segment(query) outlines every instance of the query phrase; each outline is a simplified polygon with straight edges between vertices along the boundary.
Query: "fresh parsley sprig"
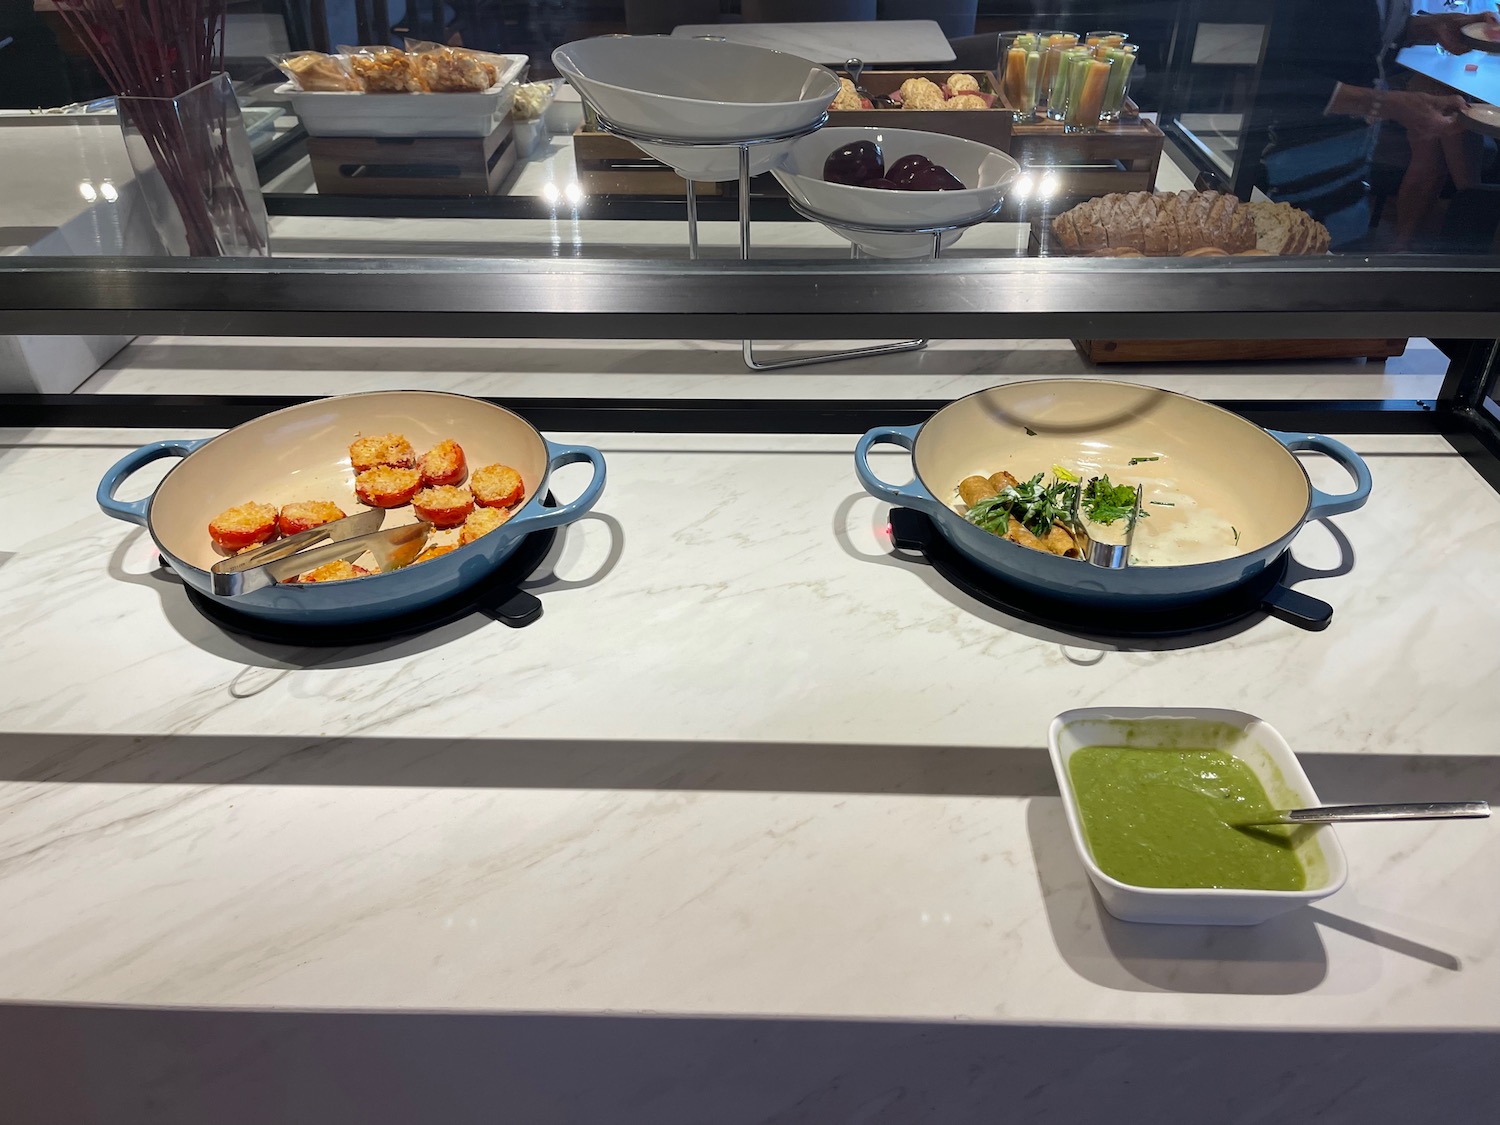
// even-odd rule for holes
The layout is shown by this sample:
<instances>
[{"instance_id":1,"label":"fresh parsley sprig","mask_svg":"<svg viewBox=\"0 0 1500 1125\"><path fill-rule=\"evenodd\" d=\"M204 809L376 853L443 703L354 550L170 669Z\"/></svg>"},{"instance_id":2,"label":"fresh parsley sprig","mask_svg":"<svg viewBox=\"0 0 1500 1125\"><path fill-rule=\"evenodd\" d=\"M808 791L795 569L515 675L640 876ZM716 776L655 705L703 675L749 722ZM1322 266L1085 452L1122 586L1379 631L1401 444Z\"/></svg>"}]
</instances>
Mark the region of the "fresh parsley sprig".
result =
<instances>
[{"instance_id":1,"label":"fresh parsley sprig","mask_svg":"<svg viewBox=\"0 0 1500 1125\"><path fill-rule=\"evenodd\" d=\"M1136 514L1136 488L1127 484L1113 485L1107 475L1090 479L1084 487L1080 505L1084 515L1092 522L1103 525L1108 525L1122 518L1133 521ZM1141 511L1138 516L1147 517L1149 513Z\"/></svg>"}]
</instances>

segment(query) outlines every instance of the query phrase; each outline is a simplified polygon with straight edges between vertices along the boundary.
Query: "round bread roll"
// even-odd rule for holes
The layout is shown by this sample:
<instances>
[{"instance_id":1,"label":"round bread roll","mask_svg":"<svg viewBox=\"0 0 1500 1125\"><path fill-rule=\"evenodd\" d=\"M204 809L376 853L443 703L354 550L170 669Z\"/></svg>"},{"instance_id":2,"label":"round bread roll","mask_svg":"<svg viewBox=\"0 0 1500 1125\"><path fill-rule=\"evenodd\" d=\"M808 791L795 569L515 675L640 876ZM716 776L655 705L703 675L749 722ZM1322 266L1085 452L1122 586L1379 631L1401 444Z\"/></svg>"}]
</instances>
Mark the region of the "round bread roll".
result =
<instances>
[{"instance_id":1,"label":"round bread roll","mask_svg":"<svg viewBox=\"0 0 1500 1125\"><path fill-rule=\"evenodd\" d=\"M940 87L925 78L912 78L904 81L900 88L901 103L904 108L921 110L943 108L946 102Z\"/></svg>"},{"instance_id":2,"label":"round bread roll","mask_svg":"<svg viewBox=\"0 0 1500 1125\"><path fill-rule=\"evenodd\" d=\"M955 96L965 91L973 91L977 92L980 88L978 81L973 75L966 73L956 73L949 76L946 83L951 94Z\"/></svg>"},{"instance_id":3,"label":"round bread roll","mask_svg":"<svg viewBox=\"0 0 1500 1125\"><path fill-rule=\"evenodd\" d=\"M1229 256L1227 251L1218 247L1206 246L1186 251L1182 256L1187 257L1216 256Z\"/></svg>"},{"instance_id":4,"label":"round bread roll","mask_svg":"<svg viewBox=\"0 0 1500 1125\"><path fill-rule=\"evenodd\" d=\"M983 110L989 108L984 99L976 94L968 93L961 93L954 96L946 101L942 108L960 110Z\"/></svg>"},{"instance_id":5,"label":"round bread roll","mask_svg":"<svg viewBox=\"0 0 1500 1125\"><path fill-rule=\"evenodd\" d=\"M1257 248L1250 249L1238 252L1235 256L1275 256L1269 250Z\"/></svg>"}]
</instances>

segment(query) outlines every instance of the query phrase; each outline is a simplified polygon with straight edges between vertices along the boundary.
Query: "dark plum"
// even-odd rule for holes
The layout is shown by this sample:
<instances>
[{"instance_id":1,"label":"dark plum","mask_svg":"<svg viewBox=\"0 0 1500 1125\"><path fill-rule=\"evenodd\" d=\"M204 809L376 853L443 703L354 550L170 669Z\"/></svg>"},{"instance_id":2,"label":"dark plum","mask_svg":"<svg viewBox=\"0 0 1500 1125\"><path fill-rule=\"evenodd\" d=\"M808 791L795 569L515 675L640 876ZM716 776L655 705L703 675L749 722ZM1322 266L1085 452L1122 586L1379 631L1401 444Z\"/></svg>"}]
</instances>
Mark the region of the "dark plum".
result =
<instances>
[{"instance_id":1,"label":"dark plum","mask_svg":"<svg viewBox=\"0 0 1500 1125\"><path fill-rule=\"evenodd\" d=\"M930 165L917 172L907 180L905 186L907 190L922 191L964 190L965 185L943 166Z\"/></svg>"},{"instance_id":2,"label":"dark plum","mask_svg":"<svg viewBox=\"0 0 1500 1125\"><path fill-rule=\"evenodd\" d=\"M860 140L837 149L826 158L823 171L823 179L828 182L857 186L884 175L884 164L880 148L872 141Z\"/></svg>"},{"instance_id":3,"label":"dark plum","mask_svg":"<svg viewBox=\"0 0 1500 1125\"><path fill-rule=\"evenodd\" d=\"M930 159L919 154L912 154L896 161L885 173L886 177L899 187L906 187L905 181L917 172L931 165Z\"/></svg>"},{"instance_id":4,"label":"dark plum","mask_svg":"<svg viewBox=\"0 0 1500 1125\"><path fill-rule=\"evenodd\" d=\"M875 179L866 181L859 186L866 188L872 188L890 190L898 190L897 185L887 178L882 177Z\"/></svg>"}]
</instances>

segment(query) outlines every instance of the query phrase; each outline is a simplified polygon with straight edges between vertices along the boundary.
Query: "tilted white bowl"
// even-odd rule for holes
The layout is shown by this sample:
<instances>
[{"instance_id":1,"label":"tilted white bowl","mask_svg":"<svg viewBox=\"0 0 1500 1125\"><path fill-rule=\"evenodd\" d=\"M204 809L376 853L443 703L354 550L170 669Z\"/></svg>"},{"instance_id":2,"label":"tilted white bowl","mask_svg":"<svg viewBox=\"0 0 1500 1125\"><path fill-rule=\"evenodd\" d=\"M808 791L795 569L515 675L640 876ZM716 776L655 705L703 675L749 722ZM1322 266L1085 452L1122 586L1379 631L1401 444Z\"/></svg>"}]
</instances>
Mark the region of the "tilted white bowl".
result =
<instances>
[{"instance_id":1,"label":"tilted white bowl","mask_svg":"<svg viewBox=\"0 0 1500 1125\"><path fill-rule=\"evenodd\" d=\"M674 140L731 142L783 135L811 126L825 112L840 88L837 77L828 69L790 54L716 40L674 38L666 36L611 36L578 41L558 47L551 56L555 65L607 121L633 133ZM687 177L713 182L736 179L738 172L738 147L689 148L643 143L641 148ZM785 148L785 143L753 146L751 174L766 170Z\"/></svg>"},{"instance_id":2,"label":"tilted white bowl","mask_svg":"<svg viewBox=\"0 0 1500 1125\"><path fill-rule=\"evenodd\" d=\"M1049 731L1050 755L1074 843L1089 877L1109 913L1125 921L1203 925L1254 925L1287 911L1332 895L1343 886L1348 873L1345 858L1330 824L1313 827L1300 837L1295 850L1307 873L1307 887L1299 892L1217 888L1155 888L1124 883L1105 873L1095 861L1082 822L1068 764L1073 753L1088 745L1126 745L1142 748L1206 748L1223 750L1245 762L1259 778L1274 806L1285 808L1311 807L1321 803L1291 748L1276 730L1257 717L1230 709L1122 708L1081 708L1057 715Z\"/></svg>"},{"instance_id":3,"label":"tilted white bowl","mask_svg":"<svg viewBox=\"0 0 1500 1125\"><path fill-rule=\"evenodd\" d=\"M874 257L920 257L932 252L933 238L926 234L872 234L839 225L838 220L899 232L931 227L971 225L983 220L1001 203L1009 184L1019 175L1020 167L1011 156L981 143L944 134L871 126L825 128L791 143L771 172L795 201L829 222L824 223ZM926 192L857 187L823 180L823 167L829 153L859 140L873 140L880 148L887 168L906 155L920 154L945 167L966 186L965 190ZM942 239L945 249L963 233L956 230Z\"/></svg>"}]
</instances>

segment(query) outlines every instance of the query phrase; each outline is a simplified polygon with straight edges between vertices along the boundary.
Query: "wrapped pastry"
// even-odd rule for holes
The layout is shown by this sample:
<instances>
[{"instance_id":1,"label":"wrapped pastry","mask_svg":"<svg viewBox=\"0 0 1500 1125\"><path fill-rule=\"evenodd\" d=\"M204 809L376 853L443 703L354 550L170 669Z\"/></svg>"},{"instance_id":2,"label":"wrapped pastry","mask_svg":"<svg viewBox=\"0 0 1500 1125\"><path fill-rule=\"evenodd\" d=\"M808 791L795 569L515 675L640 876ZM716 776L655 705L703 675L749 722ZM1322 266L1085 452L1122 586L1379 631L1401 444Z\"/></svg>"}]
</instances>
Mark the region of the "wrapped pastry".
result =
<instances>
[{"instance_id":1,"label":"wrapped pastry","mask_svg":"<svg viewBox=\"0 0 1500 1125\"><path fill-rule=\"evenodd\" d=\"M398 48L379 46L348 49L349 64L357 78L361 80L367 93L396 93L421 92L423 88L415 70L413 58Z\"/></svg>"},{"instance_id":2,"label":"wrapped pastry","mask_svg":"<svg viewBox=\"0 0 1500 1125\"><path fill-rule=\"evenodd\" d=\"M517 88L512 113L516 120L534 120L540 118L546 110L553 97L554 88L552 83L543 81L520 84Z\"/></svg>"},{"instance_id":3,"label":"wrapped pastry","mask_svg":"<svg viewBox=\"0 0 1500 1125\"><path fill-rule=\"evenodd\" d=\"M339 92L358 91L363 88L344 57L313 51L299 51L268 56L298 90L309 92Z\"/></svg>"},{"instance_id":4,"label":"wrapped pastry","mask_svg":"<svg viewBox=\"0 0 1500 1125\"><path fill-rule=\"evenodd\" d=\"M498 81L499 73L497 68L474 53L458 48L440 47L414 56L414 66L418 79L425 90L436 93L453 92L482 92L488 90Z\"/></svg>"}]
</instances>

